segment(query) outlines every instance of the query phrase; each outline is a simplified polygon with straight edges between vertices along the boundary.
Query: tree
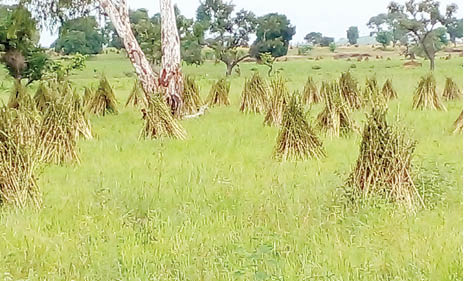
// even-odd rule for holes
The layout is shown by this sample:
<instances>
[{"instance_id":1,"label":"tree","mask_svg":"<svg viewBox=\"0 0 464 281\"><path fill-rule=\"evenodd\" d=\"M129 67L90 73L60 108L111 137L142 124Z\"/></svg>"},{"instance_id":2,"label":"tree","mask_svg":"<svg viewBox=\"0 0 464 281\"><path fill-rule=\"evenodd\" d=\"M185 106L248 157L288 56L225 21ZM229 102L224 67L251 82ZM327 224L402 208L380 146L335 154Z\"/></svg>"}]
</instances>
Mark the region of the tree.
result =
<instances>
[{"instance_id":1,"label":"tree","mask_svg":"<svg viewBox=\"0 0 464 281\"><path fill-rule=\"evenodd\" d=\"M355 45L356 44L359 37L359 32L358 27L354 26L351 26L347 31L347 37L351 45Z\"/></svg>"},{"instance_id":2,"label":"tree","mask_svg":"<svg viewBox=\"0 0 464 281\"><path fill-rule=\"evenodd\" d=\"M63 51L65 55L78 53L86 55L91 54L97 54L101 52L104 39L104 36L99 27L95 17L91 16L83 17L70 20L64 22L59 31L59 36L55 43L54 43L56 51Z\"/></svg>"},{"instance_id":3,"label":"tree","mask_svg":"<svg viewBox=\"0 0 464 281\"><path fill-rule=\"evenodd\" d=\"M250 49L250 56L260 59L264 53L269 53L274 58L280 57L286 55L288 51L290 41L295 33L295 27L290 24L290 22L285 15L274 13L272 13L258 18L258 22L256 34L256 39Z\"/></svg>"},{"instance_id":4,"label":"tree","mask_svg":"<svg viewBox=\"0 0 464 281\"><path fill-rule=\"evenodd\" d=\"M377 32L376 39L376 41L382 44L382 45L385 50L387 46L390 45L393 39L393 35L392 32L388 31L379 31L381 32Z\"/></svg>"},{"instance_id":5,"label":"tree","mask_svg":"<svg viewBox=\"0 0 464 281\"><path fill-rule=\"evenodd\" d=\"M329 47L330 45L330 44L334 43L334 39L333 37L329 37L323 36L325 37L322 37L320 44L323 47Z\"/></svg>"},{"instance_id":6,"label":"tree","mask_svg":"<svg viewBox=\"0 0 464 281\"><path fill-rule=\"evenodd\" d=\"M447 6L446 15L442 23L446 28L450 38L450 40L455 46L456 44L456 39L459 38L463 38L463 19L458 19L452 15L458 11L458 7L456 4L452 4Z\"/></svg>"},{"instance_id":7,"label":"tree","mask_svg":"<svg viewBox=\"0 0 464 281\"><path fill-rule=\"evenodd\" d=\"M227 68L226 75L231 75L233 68L250 55L250 54L241 52L240 47L248 47L249 35L256 31L257 22L254 14L248 11L242 10L233 15L234 5L229 3L225 3L221 0L203 0L197 10L197 21L203 28L203 34L208 34L208 38L203 41L202 43L214 50L217 59L225 63Z\"/></svg>"},{"instance_id":8,"label":"tree","mask_svg":"<svg viewBox=\"0 0 464 281\"><path fill-rule=\"evenodd\" d=\"M374 29L374 32L371 33L371 35L384 31L386 25L388 21L388 15L384 13L380 13L382 14L379 14L370 18L367 24L367 25L370 29Z\"/></svg>"},{"instance_id":9,"label":"tree","mask_svg":"<svg viewBox=\"0 0 464 281\"><path fill-rule=\"evenodd\" d=\"M430 0L421 0L419 3L414 0L410 0L403 5L393 2L388 6L389 14L392 15L392 21L400 27L408 31L408 34L411 35L415 42L416 46L421 49L424 55L430 62L430 69L434 71L435 65L435 55L440 49L442 45L440 39L440 31L437 31L437 25L441 23L444 24L447 18L452 17L454 13L454 11L447 12L446 16L441 15L439 8L440 4L438 1Z\"/></svg>"},{"instance_id":10,"label":"tree","mask_svg":"<svg viewBox=\"0 0 464 281\"><path fill-rule=\"evenodd\" d=\"M44 50L38 47L39 35L36 26L36 21L32 18L31 14L27 9L20 5L12 6L0 5L0 51L4 53L1 60L5 65L10 75L17 80L27 79L29 84L36 80L40 80L45 73L50 61Z\"/></svg>"},{"instance_id":11,"label":"tree","mask_svg":"<svg viewBox=\"0 0 464 281\"><path fill-rule=\"evenodd\" d=\"M321 44L322 38L323 38L322 33L318 32L309 32L304 38L308 43L313 45L317 45Z\"/></svg>"}]
</instances>

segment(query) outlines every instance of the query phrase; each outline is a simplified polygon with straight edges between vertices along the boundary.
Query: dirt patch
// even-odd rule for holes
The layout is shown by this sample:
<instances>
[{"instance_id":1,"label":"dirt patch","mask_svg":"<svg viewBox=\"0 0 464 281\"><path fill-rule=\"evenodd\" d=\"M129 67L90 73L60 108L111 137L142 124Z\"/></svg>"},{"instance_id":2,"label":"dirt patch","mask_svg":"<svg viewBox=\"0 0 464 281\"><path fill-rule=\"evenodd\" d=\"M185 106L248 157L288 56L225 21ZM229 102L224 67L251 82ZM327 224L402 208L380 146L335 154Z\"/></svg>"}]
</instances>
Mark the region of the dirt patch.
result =
<instances>
[{"instance_id":1,"label":"dirt patch","mask_svg":"<svg viewBox=\"0 0 464 281\"><path fill-rule=\"evenodd\" d=\"M415 61L409 61L407 62L406 62L402 65L406 68L412 68L421 67L422 65L422 63Z\"/></svg>"}]
</instances>

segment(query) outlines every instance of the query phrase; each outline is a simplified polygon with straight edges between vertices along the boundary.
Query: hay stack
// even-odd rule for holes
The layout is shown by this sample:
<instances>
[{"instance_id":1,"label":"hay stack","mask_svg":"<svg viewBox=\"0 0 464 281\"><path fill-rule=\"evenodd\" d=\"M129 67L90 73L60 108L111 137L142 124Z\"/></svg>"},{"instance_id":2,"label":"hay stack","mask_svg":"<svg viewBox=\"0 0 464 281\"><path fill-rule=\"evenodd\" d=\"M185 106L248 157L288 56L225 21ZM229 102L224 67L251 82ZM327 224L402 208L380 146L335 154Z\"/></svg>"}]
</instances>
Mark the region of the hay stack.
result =
<instances>
[{"instance_id":1,"label":"hay stack","mask_svg":"<svg viewBox=\"0 0 464 281\"><path fill-rule=\"evenodd\" d=\"M144 127L141 132L140 137L146 139L154 139L164 137L179 139L186 139L186 132L179 122L173 116L170 109L161 95L155 94L149 101L147 110L142 109L143 114L144 114L143 118L145 122Z\"/></svg>"},{"instance_id":2,"label":"hay stack","mask_svg":"<svg viewBox=\"0 0 464 281\"><path fill-rule=\"evenodd\" d=\"M20 80L16 80L15 79L13 88L9 98L8 105L9 108L20 109L24 109L29 110L34 108L34 102L30 95L28 94L27 89L21 84Z\"/></svg>"},{"instance_id":3,"label":"hay stack","mask_svg":"<svg viewBox=\"0 0 464 281\"><path fill-rule=\"evenodd\" d=\"M60 102L56 102L49 105L45 111L38 136L41 155L40 160L45 163L49 163L60 164L79 160L77 152L77 141L78 131L77 124L74 119L74 110L72 104Z\"/></svg>"},{"instance_id":4,"label":"hay stack","mask_svg":"<svg viewBox=\"0 0 464 281\"><path fill-rule=\"evenodd\" d=\"M38 124L38 120L32 112L14 110L3 107L0 110L0 203L12 204L19 207L23 207L30 203L37 206L41 203L40 193L36 181L36 176L38 164L38 158L36 146L36 135Z\"/></svg>"},{"instance_id":5,"label":"hay stack","mask_svg":"<svg viewBox=\"0 0 464 281\"><path fill-rule=\"evenodd\" d=\"M82 101L84 108L88 108L94 96L94 93L91 88L87 87L84 88L84 93Z\"/></svg>"},{"instance_id":6,"label":"hay stack","mask_svg":"<svg viewBox=\"0 0 464 281\"><path fill-rule=\"evenodd\" d=\"M113 91L106 77L103 76L100 81L99 87L95 93L88 106L88 109L91 113L104 116L107 113L111 113L118 114L117 105L117 101Z\"/></svg>"},{"instance_id":7,"label":"hay stack","mask_svg":"<svg viewBox=\"0 0 464 281\"><path fill-rule=\"evenodd\" d=\"M421 110L425 109L446 110L446 109L439 96L436 89L436 81L432 73L431 73L421 78L415 92L413 100L413 109L421 109Z\"/></svg>"},{"instance_id":8,"label":"hay stack","mask_svg":"<svg viewBox=\"0 0 464 281\"><path fill-rule=\"evenodd\" d=\"M315 83L312 78L313 77L308 77L307 81L304 87L302 101L305 104L309 105L316 104L322 101L323 100L319 93L318 89Z\"/></svg>"},{"instance_id":9,"label":"hay stack","mask_svg":"<svg viewBox=\"0 0 464 281\"><path fill-rule=\"evenodd\" d=\"M360 97L360 95L357 81L352 77L350 72L348 71L343 73L342 73L340 78L339 79L339 83L340 95L343 100L349 107L353 109L357 109L361 107L362 105L362 100Z\"/></svg>"},{"instance_id":10,"label":"hay stack","mask_svg":"<svg viewBox=\"0 0 464 281\"><path fill-rule=\"evenodd\" d=\"M264 120L264 124L269 126L276 125L280 125L282 121L284 109L289 97L289 92L285 81L283 77L278 76L271 81L271 95L270 95L267 107L267 112Z\"/></svg>"},{"instance_id":11,"label":"hay stack","mask_svg":"<svg viewBox=\"0 0 464 281\"><path fill-rule=\"evenodd\" d=\"M183 96L182 115L189 115L197 113L201 107L203 103L201 99L199 87L195 81L194 77L190 76L184 76L184 91Z\"/></svg>"},{"instance_id":12,"label":"hay stack","mask_svg":"<svg viewBox=\"0 0 464 281\"><path fill-rule=\"evenodd\" d=\"M463 112L462 110L459 116L456 120L453 125L454 130L453 132L454 134L461 133L462 133L463 129Z\"/></svg>"},{"instance_id":13,"label":"hay stack","mask_svg":"<svg viewBox=\"0 0 464 281\"><path fill-rule=\"evenodd\" d=\"M265 111L267 102L268 102L269 88L265 80L260 76L258 72L255 72L251 78L252 79L246 79L244 88L242 92L241 98L241 102L240 111L247 113L261 113Z\"/></svg>"},{"instance_id":14,"label":"hay stack","mask_svg":"<svg viewBox=\"0 0 464 281\"><path fill-rule=\"evenodd\" d=\"M446 80L445 87L442 95L444 100L447 101L460 99L462 97L462 93L460 89L459 89L457 85L452 79L448 77Z\"/></svg>"},{"instance_id":15,"label":"hay stack","mask_svg":"<svg viewBox=\"0 0 464 281\"><path fill-rule=\"evenodd\" d=\"M383 103L387 102L386 101L380 89L379 88L377 79L375 77L371 77L366 79L365 86L363 93L364 103L367 104L374 105L379 102Z\"/></svg>"},{"instance_id":16,"label":"hay stack","mask_svg":"<svg viewBox=\"0 0 464 281\"><path fill-rule=\"evenodd\" d=\"M230 104L229 97L230 86L230 82L225 79L226 78L221 78L213 85L207 98L207 102L208 106L221 105L226 105L226 106Z\"/></svg>"},{"instance_id":17,"label":"hay stack","mask_svg":"<svg viewBox=\"0 0 464 281\"><path fill-rule=\"evenodd\" d=\"M44 111L49 104L56 98L50 91L46 84L43 82L41 82L33 98L35 103L36 108L40 111Z\"/></svg>"},{"instance_id":18,"label":"hay stack","mask_svg":"<svg viewBox=\"0 0 464 281\"><path fill-rule=\"evenodd\" d=\"M277 159L284 160L303 160L309 158L321 158L325 156L325 152L322 146L322 143L316 135L310 125L305 118L302 107L297 97L299 93L294 93L290 99L289 103L285 106L285 110L283 116L282 125L278 136L274 154Z\"/></svg>"},{"instance_id":19,"label":"hay stack","mask_svg":"<svg viewBox=\"0 0 464 281\"><path fill-rule=\"evenodd\" d=\"M388 125L386 119L386 107L380 107L376 106L372 110L364 127L362 141L360 147L360 152L355 166L346 183L357 198L364 198L375 195L397 202L402 202L411 209L418 203L422 201L414 185L411 170L411 159L416 146L416 142L409 139L403 132L398 129Z\"/></svg>"},{"instance_id":20,"label":"hay stack","mask_svg":"<svg viewBox=\"0 0 464 281\"><path fill-rule=\"evenodd\" d=\"M129 105L136 106L134 107L141 105L142 107L146 107L147 103L146 97L141 85L140 81L136 80L134 81L134 85L128 98L125 105L126 107Z\"/></svg>"},{"instance_id":21,"label":"hay stack","mask_svg":"<svg viewBox=\"0 0 464 281\"><path fill-rule=\"evenodd\" d=\"M346 104L341 98L339 92L338 84L335 82L329 83L323 81L321 89L322 96L324 97L325 106L323 110L318 114L317 119L318 127L322 130L326 132L330 136L334 136L338 137L356 129L356 127L350 116L350 109Z\"/></svg>"},{"instance_id":22,"label":"hay stack","mask_svg":"<svg viewBox=\"0 0 464 281\"><path fill-rule=\"evenodd\" d=\"M393 88L392 81L391 79L387 79L382 88L381 94L388 100L392 100L391 99L397 98L397 93L395 89Z\"/></svg>"}]
</instances>

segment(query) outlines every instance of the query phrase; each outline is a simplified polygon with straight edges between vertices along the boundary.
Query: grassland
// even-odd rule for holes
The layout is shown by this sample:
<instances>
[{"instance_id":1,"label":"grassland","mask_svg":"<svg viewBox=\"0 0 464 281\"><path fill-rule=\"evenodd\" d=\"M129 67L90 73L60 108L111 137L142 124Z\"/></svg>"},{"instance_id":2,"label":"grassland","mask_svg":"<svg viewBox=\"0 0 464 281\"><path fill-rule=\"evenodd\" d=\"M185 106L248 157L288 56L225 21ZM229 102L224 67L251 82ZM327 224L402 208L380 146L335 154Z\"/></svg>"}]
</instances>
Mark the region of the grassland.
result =
<instances>
[{"instance_id":1,"label":"grassland","mask_svg":"<svg viewBox=\"0 0 464 281\"><path fill-rule=\"evenodd\" d=\"M356 160L360 136L353 134L345 138L322 138L328 155L326 159L281 163L271 159L278 128L263 127L263 115L246 115L239 112L239 98L245 78L256 68L265 75L267 68L251 63L241 64L241 76L234 75L231 80L231 106L214 108L201 118L182 121L189 135L186 141L170 140L145 141L137 139L142 125L141 114L132 108L122 108L135 79L129 62L119 55L104 55L89 59L86 70L73 75L72 80L79 89L97 83L96 75L102 71L109 77L120 103L121 114L91 118L95 139L79 143L81 164L44 167L39 182L43 195L43 208L19 210L3 206L0 210L0 280L367 280L462 280L462 135L451 135L452 125L462 109L461 101L446 103L448 112L412 110L412 94L420 76L427 73L427 63L417 69L405 69L400 58L395 57L390 61L372 59L368 62L351 62L326 58L319 61L305 59L275 63L287 80L290 90L302 90L309 74L318 82L335 78L355 64L352 73L361 82L374 74L381 83L391 78L400 98L389 103L391 123L398 117L418 143L414 160L417 187L427 196L427 207L413 214L392 203L376 202L359 209L347 208L337 192ZM209 62L200 67L185 66L185 72L196 76L204 98L215 79L222 77L225 66ZM450 60L438 60L435 75L441 92L447 76L453 78L462 90L462 58L454 57ZM11 82L3 77L0 99L6 100ZM314 121L322 106L316 106L308 110L308 119ZM354 114L360 126L365 118L363 110ZM312 70L313 65L319 65L321 70Z\"/></svg>"}]
</instances>

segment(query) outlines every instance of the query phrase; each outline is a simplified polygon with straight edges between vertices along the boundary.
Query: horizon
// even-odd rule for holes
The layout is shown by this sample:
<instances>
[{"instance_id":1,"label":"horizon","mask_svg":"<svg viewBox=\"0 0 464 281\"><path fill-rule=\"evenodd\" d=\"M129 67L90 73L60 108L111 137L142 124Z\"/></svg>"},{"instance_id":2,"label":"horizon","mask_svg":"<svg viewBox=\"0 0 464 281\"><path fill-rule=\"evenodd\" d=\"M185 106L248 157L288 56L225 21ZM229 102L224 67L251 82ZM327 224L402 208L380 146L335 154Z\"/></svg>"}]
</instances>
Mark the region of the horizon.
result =
<instances>
[{"instance_id":1,"label":"horizon","mask_svg":"<svg viewBox=\"0 0 464 281\"><path fill-rule=\"evenodd\" d=\"M286 15L290 20L291 24L296 27L296 33L291 42L293 44L304 42L304 36L310 32L320 32L325 36L333 37L336 42L342 39L346 38L346 30L351 26L358 26L360 37L365 37L369 36L371 31L366 25L371 17L386 11L387 6L392 0L382 0L374 1L358 0L348 1L330 0L316 3L306 2L301 3L299 0L288 0L286 5L282 5L281 1L270 1L258 0L254 1L240 0L231 1L235 6L235 11L243 9L251 11L257 16L261 16L270 13L275 12ZM200 0L173 0L173 4L177 5L183 15L189 18L195 18L196 10L200 4ZM141 8L146 8L151 16L159 11L159 1L154 1L150 2L139 0L131 0L128 7L133 10ZM52 34L47 30L41 30L40 43L43 47L49 47L58 37L57 33L58 29L57 27ZM463 10L456 1L450 0L439 0L440 8L443 12L447 5L455 2L459 7L456 17L463 18ZM326 24L339 21L344 22L341 24ZM319 25L320 21L325 24ZM405 1L398 1L397 2L402 3ZM295 7L301 7L296 10Z\"/></svg>"}]
</instances>

